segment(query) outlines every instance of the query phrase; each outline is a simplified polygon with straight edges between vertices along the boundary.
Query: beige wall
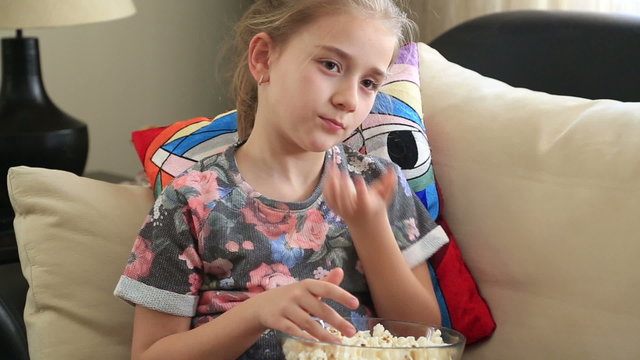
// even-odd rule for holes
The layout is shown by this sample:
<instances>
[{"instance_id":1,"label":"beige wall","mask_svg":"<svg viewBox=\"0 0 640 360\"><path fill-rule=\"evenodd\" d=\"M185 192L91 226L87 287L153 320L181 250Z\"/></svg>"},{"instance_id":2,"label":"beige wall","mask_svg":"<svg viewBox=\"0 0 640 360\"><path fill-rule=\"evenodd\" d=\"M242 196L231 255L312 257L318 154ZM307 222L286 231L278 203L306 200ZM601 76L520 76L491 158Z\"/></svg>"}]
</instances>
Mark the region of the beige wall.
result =
<instances>
[{"instance_id":1,"label":"beige wall","mask_svg":"<svg viewBox=\"0 0 640 360\"><path fill-rule=\"evenodd\" d=\"M142 168L130 140L130 132L146 126L166 125L176 121L202 115L214 115L233 107L228 97L228 87L221 77L226 70L216 71L216 61L222 42L230 35L230 27L241 14L249 0L135 0L137 13L129 18L103 23L46 29L25 29L25 36L38 36L40 43L41 63L45 85L50 96L59 107L71 115L87 123L90 135L90 150L86 171L107 171L132 177ZM0 37L14 36L12 31L0 30Z\"/></svg>"},{"instance_id":2,"label":"beige wall","mask_svg":"<svg viewBox=\"0 0 640 360\"><path fill-rule=\"evenodd\" d=\"M87 123L90 134L90 151L86 171L106 171L133 177L141 168L130 139L130 132L144 127L165 125L195 116L214 115L233 107L223 75L230 68L228 62L217 68L218 54L224 41L230 36L230 28L252 0L134 0L138 13L129 18L104 23L48 29L27 29L24 36L37 36L40 40L43 76L49 95L63 110ZM511 8L535 7L541 3L605 3L601 0L407 0L421 29L419 40L427 42L445 29L471 17L493 11ZM11 31L0 29L0 37L13 36ZM622 4L638 4L639 0L617 1Z\"/></svg>"}]
</instances>

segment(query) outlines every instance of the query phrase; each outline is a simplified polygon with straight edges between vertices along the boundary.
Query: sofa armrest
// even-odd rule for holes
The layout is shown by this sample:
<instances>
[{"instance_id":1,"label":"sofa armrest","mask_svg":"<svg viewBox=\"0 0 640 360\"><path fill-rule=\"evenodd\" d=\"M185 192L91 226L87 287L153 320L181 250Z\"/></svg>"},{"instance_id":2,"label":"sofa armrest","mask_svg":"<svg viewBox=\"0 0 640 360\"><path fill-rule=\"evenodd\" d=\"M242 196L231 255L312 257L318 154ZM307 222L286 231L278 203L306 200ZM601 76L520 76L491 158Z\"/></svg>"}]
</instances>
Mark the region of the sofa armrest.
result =
<instances>
[{"instance_id":1,"label":"sofa armrest","mask_svg":"<svg viewBox=\"0 0 640 360\"><path fill-rule=\"evenodd\" d=\"M0 287L0 353L3 359L14 360L25 360L29 359L25 326L23 319L23 312L28 285L22 274L19 262L0 265L0 280L3 284Z\"/></svg>"}]
</instances>

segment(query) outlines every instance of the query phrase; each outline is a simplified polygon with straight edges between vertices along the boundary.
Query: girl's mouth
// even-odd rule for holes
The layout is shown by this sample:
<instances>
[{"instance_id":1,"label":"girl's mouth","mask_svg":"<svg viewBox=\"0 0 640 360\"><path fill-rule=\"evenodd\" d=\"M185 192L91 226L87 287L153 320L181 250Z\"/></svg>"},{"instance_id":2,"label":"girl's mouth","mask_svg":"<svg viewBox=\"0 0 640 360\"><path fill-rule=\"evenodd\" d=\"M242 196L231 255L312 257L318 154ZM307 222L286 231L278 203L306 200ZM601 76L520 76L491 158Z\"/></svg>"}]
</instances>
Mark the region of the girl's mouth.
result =
<instances>
[{"instance_id":1,"label":"girl's mouth","mask_svg":"<svg viewBox=\"0 0 640 360\"><path fill-rule=\"evenodd\" d=\"M344 130L345 128L345 126L341 123L338 121L334 119L327 118L320 116L320 117L331 129L338 130Z\"/></svg>"}]
</instances>

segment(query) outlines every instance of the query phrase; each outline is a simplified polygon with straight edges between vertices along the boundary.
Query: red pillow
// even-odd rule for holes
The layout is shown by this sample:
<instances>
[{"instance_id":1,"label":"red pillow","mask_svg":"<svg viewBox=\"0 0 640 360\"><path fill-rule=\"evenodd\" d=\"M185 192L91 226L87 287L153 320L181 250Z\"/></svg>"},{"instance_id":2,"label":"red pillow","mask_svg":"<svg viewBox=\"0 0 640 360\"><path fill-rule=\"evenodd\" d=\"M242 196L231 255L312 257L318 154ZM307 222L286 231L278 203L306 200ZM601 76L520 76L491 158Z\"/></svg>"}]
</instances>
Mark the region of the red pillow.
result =
<instances>
[{"instance_id":1,"label":"red pillow","mask_svg":"<svg viewBox=\"0 0 640 360\"><path fill-rule=\"evenodd\" d=\"M166 127L156 127L135 131L132 134L132 141L140 160L144 165L144 160L146 152L152 142Z\"/></svg>"},{"instance_id":2,"label":"red pillow","mask_svg":"<svg viewBox=\"0 0 640 360\"><path fill-rule=\"evenodd\" d=\"M435 269L449 312L452 327L463 333L467 339L468 344L476 342L491 335L497 326L486 302L481 296L475 281L464 261L460 250L446 220L442 215L435 221L443 227L449 238L449 243L443 247L432 256L432 264Z\"/></svg>"}]
</instances>

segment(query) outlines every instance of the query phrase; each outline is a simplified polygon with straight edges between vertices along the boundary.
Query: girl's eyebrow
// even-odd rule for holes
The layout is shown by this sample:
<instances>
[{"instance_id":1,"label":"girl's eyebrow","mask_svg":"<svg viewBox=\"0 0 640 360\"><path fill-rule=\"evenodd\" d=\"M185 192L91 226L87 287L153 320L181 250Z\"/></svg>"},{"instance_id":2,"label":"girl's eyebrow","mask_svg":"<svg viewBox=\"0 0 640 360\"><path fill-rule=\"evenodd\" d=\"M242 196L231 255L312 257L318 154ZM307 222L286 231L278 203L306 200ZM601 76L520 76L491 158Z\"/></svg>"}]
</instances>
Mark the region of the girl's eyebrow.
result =
<instances>
[{"instance_id":1,"label":"girl's eyebrow","mask_svg":"<svg viewBox=\"0 0 640 360\"><path fill-rule=\"evenodd\" d=\"M340 57L348 61L352 60L353 56L339 48L333 46L327 45L319 45L318 48L325 51L331 52ZM372 67L370 71L371 71L372 75L378 77L382 78L386 78L387 72L383 70L376 67Z\"/></svg>"}]
</instances>

